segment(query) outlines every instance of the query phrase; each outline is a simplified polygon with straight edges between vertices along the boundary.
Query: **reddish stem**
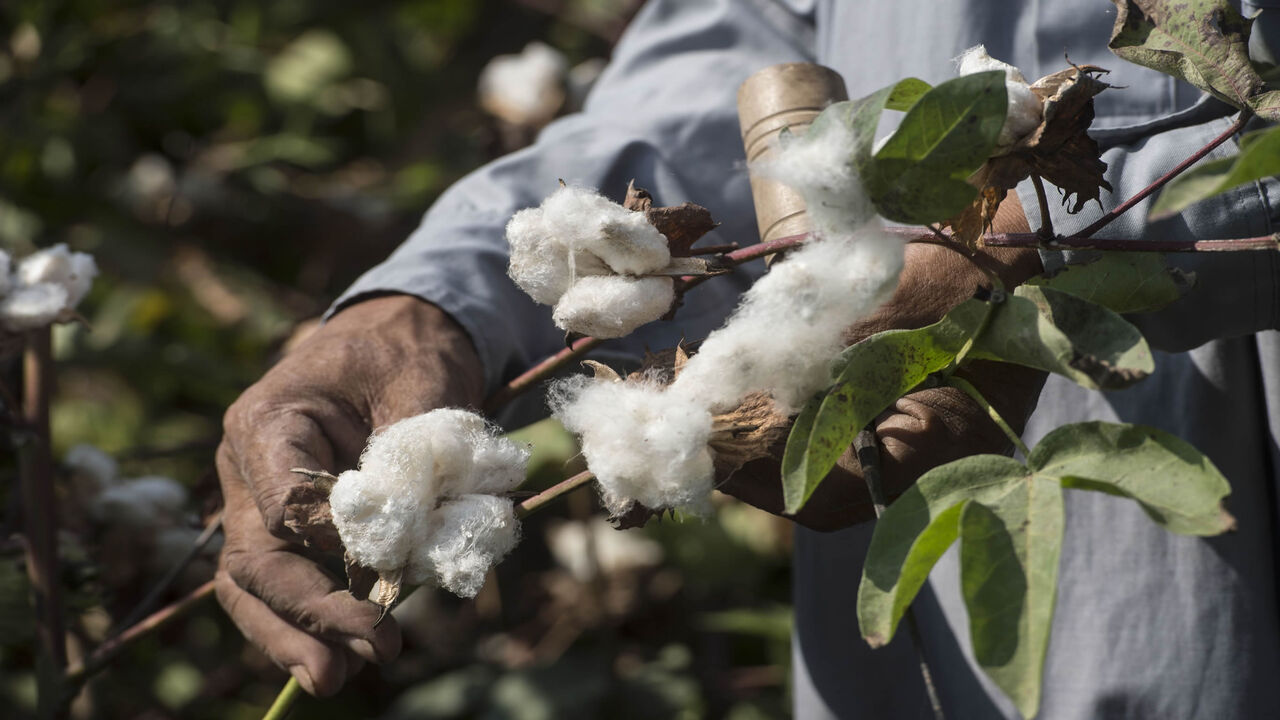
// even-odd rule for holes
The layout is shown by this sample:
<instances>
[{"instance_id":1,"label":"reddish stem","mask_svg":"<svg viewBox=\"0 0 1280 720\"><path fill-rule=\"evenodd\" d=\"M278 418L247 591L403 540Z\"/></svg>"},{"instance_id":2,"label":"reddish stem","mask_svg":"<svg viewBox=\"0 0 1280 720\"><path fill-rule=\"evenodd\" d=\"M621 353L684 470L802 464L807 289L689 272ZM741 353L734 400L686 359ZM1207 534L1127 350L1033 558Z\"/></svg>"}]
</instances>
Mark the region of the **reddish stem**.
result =
<instances>
[{"instance_id":1,"label":"reddish stem","mask_svg":"<svg viewBox=\"0 0 1280 720\"><path fill-rule=\"evenodd\" d=\"M20 461L22 509L27 553L27 570L34 598L37 633L43 653L59 673L67 664L57 549L57 506L50 441L49 406L53 381L50 330L46 327L27 332L23 363L23 419L28 429Z\"/></svg>"},{"instance_id":2,"label":"reddish stem","mask_svg":"<svg viewBox=\"0 0 1280 720\"><path fill-rule=\"evenodd\" d=\"M537 511L553 500L590 482L595 476L589 471L582 471L531 497L517 504L515 508L516 515L521 518L525 517Z\"/></svg>"},{"instance_id":3,"label":"reddish stem","mask_svg":"<svg viewBox=\"0 0 1280 720\"><path fill-rule=\"evenodd\" d=\"M1235 123L1225 131L1172 169L1074 236L1081 239L1089 237L1135 206L1206 155L1241 130L1252 116L1250 111L1242 110Z\"/></svg>"},{"instance_id":4,"label":"reddish stem","mask_svg":"<svg viewBox=\"0 0 1280 720\"><path fill-rule=\"evenodd\" d=\"M1280 250L1280 234L1247 238L1176 241L1160 240L1094 238L1074 236L1065 238L1060 237L1047 241L1035 233L1000 233L986 235L983 239L984 245L996 247L1037 248L1052 250L1085 249L1138 252L1208 252Z\"/></svg>"},{"instance_id":5,"label":"reddish stem","mask_svg":"<svg viewBox=\"0 0 1280 720\"><path fill-rule=\"evenodd\" d=\"M484 408L490 414L503 407L517 397L553 375L556 371L582 356L602 343L602 339L587 336L576 340L568 347L548 357L507 383L486 400ZM749 261L799 246L809 238L808 234L797 234L739 249L722 256L723 262L732 268ZM678 287L681 293L714 276L684 276L679 279Z\"/></svg>"}]
</instances>

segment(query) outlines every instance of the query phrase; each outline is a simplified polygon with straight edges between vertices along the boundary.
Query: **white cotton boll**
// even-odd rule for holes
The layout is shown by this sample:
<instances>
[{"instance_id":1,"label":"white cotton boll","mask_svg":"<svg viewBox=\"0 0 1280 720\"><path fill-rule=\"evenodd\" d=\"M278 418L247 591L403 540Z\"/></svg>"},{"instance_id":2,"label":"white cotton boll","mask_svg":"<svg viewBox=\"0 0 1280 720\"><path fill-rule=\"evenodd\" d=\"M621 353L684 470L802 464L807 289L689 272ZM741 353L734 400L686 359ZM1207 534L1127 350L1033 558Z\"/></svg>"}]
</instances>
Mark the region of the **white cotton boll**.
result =
<instances>
[{"instance_id":1,"label":"white cotton boll","mask_svg":"<svg viewBox=\"0 0 1280 720\"><path fill-rule=\"evenodd\" d=\"M341 473L329 497L334 523L348 553L360 564L386 574L410 566L410 582L421 582L412 573L428 573L423 548L429 547L439 507L470 493L509 490L523 479L529 451L497 435L497 430L476 413L454 408L442 408L396 422L372 436L361 458L360 469Z\"/></svg>"},{"instance_id":2,"label":"white cotton boll","mask_svg":"<svg viewBox=\"0 0 1280 720\"><path fill-rule=\"evenodd\" d=\"M107 488L91 504L91 513L101 522L132 527L151 527L173 522L178 519L185 507L188 496L185 487L170 478L158 476L148 476L129 480Z\"/></svg>"},{"instance_id":3,"label":"white cotton boll","mask_svg":"<svg viewBox=\"0 0 1280 720\"><path fill-rule=\"evenodd\" d=\"M60 243L25 257L19 264L17 271L18 280L22 285L31 286L44 283L50 283L62 286L66 292L65 308L69 309L74 308L87 293L97 272L96 263L89 254L70 252L65 244Z\"/></svg>"},{"instance_id":4,"label":"white cotton boll","mask_svg":"<svg viewBox=\"0 0 1280 720\"><path fill-rule=\"evenodd\" d=\"M784 144L764 160L753 164L752 172L778 181L798 191L805 201L807 213L817 233L825 236L850 234L875 217L874 207L865 192L852 161L855 139L853 131L843 122L825 122L810 127L808 131Z\"/></svg>"},{"instance_id":5,"label":"white cotton boll","mask_svg":"<svg viewBox=\"0 0 1280 720\"><path fill-rule=\"evenodd\" d=\"M1007 116L997 141L997 147L1003 149L1011 146L1039 125L1043 117L1043 103L1030 89L1029 85L1018 68L991 57L983 44L967 50L956 59L959 75L963 76L986 71L1001 71L1005 73L1008 102Z\"/></svg>"},{"instance_id":6,"label":"white cotton boll","mask_svg":"<svg viewBox=\"0 0 1280 720\"><path fill-rule=\"evenodd\" d=\"M647 219L645 213L629 210L589 189L574 187L561 187L541 204L545 229L560 240L563 246L578 253L587 252L599 258L615 273L638 275L658 270L670 263L670 254L665 237ZM586 274L583 269L575 268L575 275Z\"/></svg>"},{"instance_id":7,"label":"white cotton boll","mask_svg":"<svg viewBox=\"0 0 1280 720\"><path fill-rule=\"evenodd\" d=\"M359 564L381 572L391 572L405 566L413 547L425 541L425 529L419 526L429 507L423 503L423 484L418 477L350 470L340 475L331 492L329 500L334 524L348 553Z\"/></svg>"},{"instance_id":8,"label":"white cotton boll","mask_svg":"<svg viewBox=\"0 0 1280 720\"><path fill-rule=\"evenodd\" d=\"M535 41L528 44L520 54L502 55L493 58L482 70L478 80L478 89L482 106L488 111L509 122L516 124L540 124L552 118L563 102L565 96L564 83L569 64L563 54L544 43Z\"/></svg>"},{"instance_id":9,"label":"white cotton boll","mask_svg":"<svg viewBox=\"0 0 1280 720\"><path fill-rule=\"evenodd\" d=\"M553 391L552 404L556 417L571 431L581 438L583 453L600 486L605 506L615 515L626 511L637 501L652 509L678 507L697 513L707 511L714 470L708 443L711 430L711 415L702 404L654 385L616 382L578 377L560 382Z\"/></svg>"},{"instance_id":10,"label":"white cotton boll","mask_svg":"<svg viewBox=\"0 0 1280 720\"><path fill-rule=\"evenodd\" d=\"M118 476L118 465L115 459L95 446L87 444L78 444L67 450L62 463L74 473L87 479L96 487L100 489L105 488L113 484Z\"/></svg>"},{"instance_id":11,"label":"white cotton boll","mask_svg":"<svg viewBox=\"0 0 1280 720\"><path fill-rule=\"evenodd\" d=\"M506 235L510 248L509 274L519 287L539 303L553 306L569 287L574 278L567 261L567 250L551 232L547 230L543 221L543 211L539 208L529 208L517 212L507 224Z\"/></svg>"},{"instance_id":12,"label":"white cotton boll","mask_svg":"<svg viewBox=\"0 0 1280 720\"><path fill-rule=\"evenodd\" d=\"M751 391L769 391L781 411L792 412L830 382L829 364L843 346L844 331L890 297L902 268L903 242L869 225L853 237L816 241L794 251L751 287L725 326L709 335L671 386L671 391L687 395L717 413L732 409Z\"/></svg>"},{"instance_id":13,"label":"white cotton boll","mask_svg":"<svg viewBox=\"0 0 1280 720\"><path fill-rule=\"evenodd\" d=\"M430 529L425 545L415 549L406 578L410 583L421 583L433 578L438 585L462 597L474 597L482 586L489 568L502 559L518 543L519 527L511 500L490 495L468 494L445 502L427 518Z\"/></svg>"},{"instance_id":14,"label":"white cotton boll","mask_svg":"<svg viewBox=\"0 0 1280 720\"><path fill-rule=\"evenodd\" d=\"M674 300L674 287L672 279L663 277L635 278L616 276L594 276L581 278L561 297L554 310L553 319L558 328L601 338L615 338L625 336L640 326L660 318L669 310Z\"/></svg>"},{"instance_id":15,"label":"white cotton boll","mask_svg":"<svg viewBox=\"0 0 1280 720\"><path fill-rule=\"evenodd\" d=\"M570 521L552 525L547 532L547 545L554 559L581 583L595 578L597 571L610 574L657 566L662 562L663 552L660 545L640 532L616 530L607 520L597 517L586 522ZM594 551L589 550L589 543Z\"/></svg>"},{"instance_id":16,"label":"white cotton boll","mask_svg":"<svg viewBox=\"0 0 1280 720\"><path fill-rule=\"evenodd\" d=\"M19 332L36 328L52 323L59 317L67 306L68 291L63 286L52 283L40 283L33 285L19 285L11 289L9 294L0 299L0 325L11 332Z\"/></svg>"}]
</instances>

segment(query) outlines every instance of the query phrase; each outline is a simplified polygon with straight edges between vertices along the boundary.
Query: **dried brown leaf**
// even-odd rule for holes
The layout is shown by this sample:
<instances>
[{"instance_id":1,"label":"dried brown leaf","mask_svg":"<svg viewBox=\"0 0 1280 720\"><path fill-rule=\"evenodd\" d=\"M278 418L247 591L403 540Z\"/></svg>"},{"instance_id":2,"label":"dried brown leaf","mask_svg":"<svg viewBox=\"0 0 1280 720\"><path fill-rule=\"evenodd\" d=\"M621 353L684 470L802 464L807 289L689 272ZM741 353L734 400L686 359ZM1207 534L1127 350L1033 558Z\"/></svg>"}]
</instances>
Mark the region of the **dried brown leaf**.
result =
<instances>
[{"instance_id":1,"label":"dried brown leaf","mask_svg":"<svg viewBox=\"0 0 1280 720\"><path fill-rule=\"evenodd\" d=\"M331 486L308 482L295 485L289 489L283 501L284 513L284 525L301 537L305 545L324 552L338 552L344 547L334 525L328 499Z\"/></svg>"},{"instance_id":2,"label":"dried brown leaf","mask_svg":"<svg viewBox=\"0 0 1280 720\"><path fill-rule=\"evenodd\" d=\"M695 204L687 202L677 206L655 207L652 194L645 189L636 187L633 179L628 185L626 196L622 204L627 209L646 213L646 218L663 235L667 238L669 249L673 257L687 257L691 255L691 246L704 235L717 226L709 210Z\"/></svg>"}]
</instances>

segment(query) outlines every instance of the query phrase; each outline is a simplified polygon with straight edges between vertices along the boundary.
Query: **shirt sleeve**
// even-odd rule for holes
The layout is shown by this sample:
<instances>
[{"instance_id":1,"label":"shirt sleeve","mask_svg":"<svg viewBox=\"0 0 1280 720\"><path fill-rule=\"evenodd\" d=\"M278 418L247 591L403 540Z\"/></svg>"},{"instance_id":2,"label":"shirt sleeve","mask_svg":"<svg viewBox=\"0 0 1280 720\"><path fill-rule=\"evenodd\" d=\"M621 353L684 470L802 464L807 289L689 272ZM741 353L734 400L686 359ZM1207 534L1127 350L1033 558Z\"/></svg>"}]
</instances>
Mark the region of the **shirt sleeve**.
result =
<instances>
[{"instance_id":1,"label":"shirt sleeve","mask_svg":"<svg viewBox=\"0 0 1280 720\"><path fill-rule=\"evenodd\" d=\"M1170 253L1165 256L1170 265L1195 274L1195 284L1181 299L1156 312L1127 316L1141 329L1153 348L1173 352L1188 350L1215 339L1246 335L1280 327L1280 264L1274 251L1203 253ZM1101 130L1091 133L1099 141L1113 193L1102 192L1101 212L1109 211L1166 173L1233 125L1234 109L1207 96L1187 110L1139 124ZM1096 233L1095 237L1184 241L1252 237L1275 233L1279 218L1280 184L1276 178L1267 178L1193 205L1178 215L1155 222L1147 220L1156 193ZM1093 204L1074 216L1052 198L1052 188L1048 188L1051 220L1056 234L1067 236L1083 229L1101 214ZM1037 199L1030 182L1022 182L1017 192L1033 228L1038 227ZM1083 258L1081 251L1041 251L1046 271ZM1234 139L1216 148L1204 161L1236 154L1238 147Z\"/></svg>"},{"instance_id":2,"label":"shirt sleeve","mask_svg":"<svg viewBox=\"0 0 1280 720\"><path fill-rule=\"evenodd\" d=\"M453 185L428 211L421 225L386 261L363 274L335 303L331 312L375 294L400 293L413 294L442 308L468 331L483 364L489 392L537 360L563 347L563 334L552 325L549 307L536 305L508 279L504 226L514 211L537 204L557 187L558 180L598 189L619 201L629 179L650 190L663 205L691 201L707 207L721 224L715 242L753 242L757 233L736 114L736 87L753 72L771 64L812 59L812 10L798 0L661 0L647 4L634 19L582 112L548 125L534 145L485 166ZM675 323L651 323L630 338L606 344L622 350L671 345L683 334L703 336L721 322L745 280L704 284L689 295Z\"/></svg>"}]
</instances>

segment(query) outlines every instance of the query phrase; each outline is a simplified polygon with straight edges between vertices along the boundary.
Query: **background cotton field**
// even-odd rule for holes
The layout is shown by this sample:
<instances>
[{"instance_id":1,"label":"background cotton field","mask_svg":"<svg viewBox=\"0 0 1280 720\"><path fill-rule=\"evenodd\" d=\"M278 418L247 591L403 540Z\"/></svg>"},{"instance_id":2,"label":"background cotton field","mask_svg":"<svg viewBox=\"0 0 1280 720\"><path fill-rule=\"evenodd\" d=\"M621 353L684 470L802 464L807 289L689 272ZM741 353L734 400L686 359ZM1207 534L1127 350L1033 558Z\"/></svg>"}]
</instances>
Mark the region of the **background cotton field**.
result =
<instances>
[{"instance_id":1,"label":"background cotton field","mask_svg":"<svg viewBox=\"0 0 1280 720\"><path fill-rule=\"evenodd\" d=\"M576 108L638 2L631 0L443 0L354 4L315 0L79 3L24 0L0 5L0 248L6 260L0 288L10 293L23 258L62 243L78 274L58 280L67 300L39 307L63 321L52 331L57 380L51 431L62 481L60 554L73 664L121 625L216 516L218 496L212 461L222 414L238 393L309 331L332 299L362 270L386 256L418 223L421 213L450 182L491 158L523 146L554 115ZM601 502L589 492L521 521L521 540L471 602L439 590L414 592L397 613L405 629L405 652L393 665L368 668L333 699L300 701L294 717L534 718L607 716L776 718L789 712L789 535L786 524L720 496L705 521L665 522L622 534L601 526ZM287 676L245 643L210 597L117 656L71 707L76 718L258 718ZM7 717L31 717L34 707L33 633L22 549L14 542L18 429L5 414L0 481L0 698ZM533 444L531 491L583 468L577 446L558 425L544 424L516 432L515 441ZM157 601L160 607L198 589L213 576L216 533ZM5 387L15 387L17 357L0 359Z\"/></svg>"}]
</instances>

